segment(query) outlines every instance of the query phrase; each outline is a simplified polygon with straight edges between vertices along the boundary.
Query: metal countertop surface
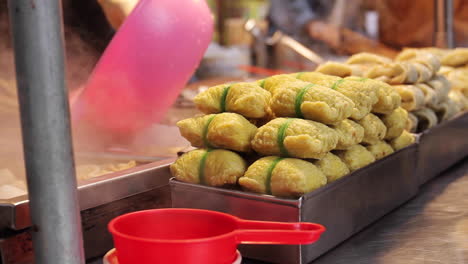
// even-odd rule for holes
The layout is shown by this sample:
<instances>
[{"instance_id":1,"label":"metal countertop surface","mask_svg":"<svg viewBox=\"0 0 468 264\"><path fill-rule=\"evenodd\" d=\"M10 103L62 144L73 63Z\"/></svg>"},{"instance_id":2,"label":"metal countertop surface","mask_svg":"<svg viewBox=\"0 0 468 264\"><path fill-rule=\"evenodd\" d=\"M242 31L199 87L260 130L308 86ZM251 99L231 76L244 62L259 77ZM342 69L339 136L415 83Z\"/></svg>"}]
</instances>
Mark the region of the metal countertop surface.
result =
<instances>
[{"instance_id":1,"label":"metal countertop surface","mask_svg":"<svg viewBox=\"0 0 468 264\"><path fill-rule=\"evenodd\" d=\"M373 224L314 261L310 264L348 264L352 263L375 264L389 263L394 264L421 264L432 263L455 264L468 264L468 157L459 163L436 178L422 186L417 196L408 202L379 220ZM264 262L249 260L243 260L244 264L259 264Z\"/></svg>"}]
</instances>

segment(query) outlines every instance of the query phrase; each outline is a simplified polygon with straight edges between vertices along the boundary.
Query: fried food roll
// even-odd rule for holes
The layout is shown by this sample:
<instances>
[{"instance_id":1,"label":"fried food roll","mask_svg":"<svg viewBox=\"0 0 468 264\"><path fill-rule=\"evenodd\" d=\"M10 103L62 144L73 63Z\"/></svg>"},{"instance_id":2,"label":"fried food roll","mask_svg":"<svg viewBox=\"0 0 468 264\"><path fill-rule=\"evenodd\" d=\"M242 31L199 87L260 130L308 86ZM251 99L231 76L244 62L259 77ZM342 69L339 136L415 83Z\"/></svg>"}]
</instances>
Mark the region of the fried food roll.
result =
<instances>
[{"instance_id":1,"label":"fried food roll","mask_svg":"<svg viewBox=\"0 0 468 264\"><path fill-rule=\"evenodd\" d=\"M453 90L449 92L449 98L454 102L455 102L462 112L468 110L468 98L464 96L461 92L456 90Z\"/></svg>"},{"instance_id":2,"label":"fried food roll","mask_svg":"<svg viewBox=\"0 0 468 264\"><path fill-rule=\"evenodd\" d=\"M429 78L433 76L434 74L438 72L441 66L441 62L439 58L435 55L429 52L424 51L419 49L406 49L399 53L399 55L395 59L395 61L409 61L423 66L430 71ZM419 81L424 81L423 79Z\"/></svg>"},{"instance_id":3,"label":"fried food roll","mask_svg":"<svg viewBox=\"0 0 468 264\"><path fill-rule=\"evenodd\" d=\"M194 99L195 104L199 110L206 114L211 114L225 112L232 112L237 113L248 118L263 118L267 115L271 94L267 91L254 83L237 83L233 84L225 84L211 87L197 95Z\"/></svg>"},{"instance_id":4,"label":"fried food roll","mask_svg":"<svg viewBox=\"0 0 468 264\"><path fill-rule=\"evenodd\" d=\"M240 177L243 176L247 168L246 163L242 157L235 153L227 150L215 149L216 150L196 149L188 152L179 157L170 167L171 174L178 180L184 182L214 186L235 185Z\"/></svg>"},{"instance_id":5,"label":"fried food roll","mask_svg":"<svg viewBox=\"0 0 468 264\"><path fill-rule=\"evenodd\" d=\"M448 98L442 102L437 106L431 108L435 113L437 117L439 123L450 119L454 117L457 113L461 112L461 110L460 106L449 98Z\"/></svg>"},{"instance_id":6,"label":"fried food roll","mask_svg":"<svg viewBox=\"0 0 468 264\"><path fill-rule=\"evenodd\" d=\"M389 140L397 137L400 136L403 131L406 127L408 122L408 112L404 109L400 107L395 110L390 114L381 116L381 119L384 124L387 128L387 132L384 139Z\"/></svg>"},{"instance_id":7,"label":"fried food roll","mask_svg":"<svg viewBox=\"0 0 468 264\"><path fill-rule=\"evenodd\" d=\"M413 85L394 85L393 88L398 92L401 97L402 102L401 103L401 107L408 111L412 111L420 109L424 107L424 93L417 87Z\"/></svg>"},{"instance_id":8,"label":"fried food roll","mask_svg":"<svg viewBox=\"0 0 468 264\"><path fill-rule=\"evenodd\" d=\"M428 108L424 108L417 111L412 112L418 119L418 125L416 131L419 133L437 125L438 121L437 115L435 113L432 109Z\"/></svg>"},{"instance_id":9,"label":"fried food roll","mask_svg":"<svg viewBox=\"0 0 468 264\"><path fill-rule=\"evenodd\" d=\"M436 97L438 98L440 102L444 101L448 96L448 92L449 93L451 89L451 85L450 83L444 76L440 75L436 75L434 78L427 82L428 85L433 88L436 93Z\"/></svg>"},{"instance_id":10,"label":"fried food roll","mask_svg":"<svg viewBox=\"0 0 468 264\"><path fill-rule=\"evenodd\" d=\"M418 84L415 84L415 86L421 90L423 92L424 96L424 105L431 107L437 106L442 100L442 98L438 98L438 95L433 88L426 84L422 83Z\"/></svg>"},{"instance_id":11,"label":"fried food roll","mask_svg":"<svg viewBox=\"0 0 468 264\"><path fill-rule=\"evenodd\" d=\"M401 98L397 91L391 86L388 84L377 80L369 79L363 79L359 77L349 77L344 79L347 80L362 81L362 84L368 87L364 90L369 90L376 91L376 93L378 100L372 107L372 113L388 114L390 113L401 105Z\"/></svg>"},{"instance_id":12,"label":"fried food roll","mask_svg":"<svg viewBox=\"0 0 468 264\"><path fill-rule=\"evenodd\" d=\"M257 127L251 123L241 115L233 113L222 113L220 114L214 114L190 118L182 120L177 123L182 136L188 140L194 147L205 148L220 148L243 152L247 152L251 151L251 141L255 134Z\"/></svg>"},{"instance_id":13,"label":"fried food roll","mask_svg":"<svg viewBox=\"0 0 468 264\"><path fill-rule=\"evenodd\" d=\"M315 71L320 73L341 77L347 77L353 75L353 70L350 66L350 65L345 64L336 62L326 62L326 63L319 66L317 68Z\"/></svg>"},{"instance_id":14,"label":"fried food roll","mask_svg":"<svg viewBox=\"0 0 468 264\"><path fill-rule=\"evenodd\" d=\"M377 143L372 145L366 146L366 149L370 152L372 153L376 160L379 160L393 153L394 151L392 147L384 141L380 141Z\"/></svg>"},{"instance_id":15,"label":"fried food roll","mask_svg":"<svg viewBox=\"0 0 468 264\"><path fill-rule=\"evenodd\" d=\"M354 145L361 143L364 137L364 129L361 125L351 120L347 119L334 126L332 126L338 134L338 143L335 149L342 149L340 150L346 149Z\"/></svg>"},{"instance_id":16,"label":"fried food roll","mask_svg":"<svg viewBox=\"0 0 468 264\"><path fill-rule=\"evenodd\" d=\"M324 157L326 153L335 148L338 142L338 133L334 130L320 123L308 120L289 118L278 118L269 122L265 125L259 128L252 141L252 146L255 151L263 155L276 155L286 157L309 158L320 159Z\"/></svg>"},{"instance_id":17,"label":"fried food roll","mask_svg":"<svg viewBox=\"0 0 468 264\"><path fill-rule=\"evenodd\" d=\"M450 50L442 57L441 61L442 65L454 67L459 67L468 64L468 49L466 48L455 48L457 49Z\"/></svg>"},{"instance_id":18,"label":"fried food roll","mask_svg":"<svg viewBox=\"0 0 468 264\"><path fill-rule=\"evenodd\" d=\"M372 67L366 72L364 76L368 78L375 79L391 84L398 84L413 83L417 82L420 76L419 72L417 67L410 63L406 62L402 62L398 63L393 63L381 65L376 65Z\"/></svg>"},{"instance_id":19,"label":"fried food roll","mask_svg":"<svg viewBox=\"0 0 468 264\"><path fill-rule=\"evenodd\" d=\"M361 78L356 79L353 77L343 79L339 77L327 75L316 72L306 72L302 73L297 73L296 78L304 81L331 88L351 99L354 104L354 107L350 118L357 120L361 119L372 110L372 106L378 102L378 97L377 92L379 91L374 90L372 86L366 84L367 79Z\"/></svg>"},{"instance_id":20,"label":"fried food roll","mask_svg":"<svg viewBox=\"0 0 468 264\"><path fill-rule=\"evenodd\" d=\"M362 141L364 143L371 144L375 144L384 139L386 135L387 131L387 128L383 122L376 116L372 114L368 114L367 116L356 122L359 124L364 128L364 137Z\"/></svg>"},{"instance_id":21,"label":"fried food roll","mask_svg":"<svg viewBox=\"0 0 468 264\"><path fill-rule=\"evenodd\" d=\"M337 156L329 152L320 160L314 162L315 165L324 173L327 178L327 182L332 182L350 173L350 171L346 164Z\"/></svg>"},{"instance_id":22,"label":"fried food roll","mask_svg":"<svg viewBox=\"0 0 468 264\"><path fill-rule=\"evenodd\" d=\"M417 131L418 123L418 119L414 114L410 113L408 113L408 117L407 122L405 128L405 130L412 133L416 133Z\"/></svg>"},{"instance_id":23,"label":"fried food roll","mask_svg":"<svg viewBox=\"0 0 468 264\"><path fill-rule=\"evenodd\" d=\"M284 82L280 85L276 86L270 104L271 109L275 116L280 117L296 117L303 118L320 122L327 124L335 124L349 117L353 110L354 104L349 98L338 92L326 87L305 82L299 80L295 80L290 82Z\"/></svg>"},{"instance_id":24,"label":"fried food roll","mask_svg":"<svg viewBox=\"0 0 468 264\"><path fill-rule=\"evenodd\" d=\"M346 62L348 64L372 64L370 65L379 64L388 64L392 62L393 61L389 58L379 55L371 53L363 52L350 56Z\"/></svg>"},{"instance_id":25,"label":"fried food roll","mask_svg":"<svg viewBox=\"0 0 468 264\"><path fill-rule=\"evenodd\" d=\"M370 152L363 146L358 144L351 147L346 150L344 150L336 151L336 155L347 165L350 170L350 171L354 171L358 169L366 166L375 161L375 159L374 155Z\"/></svg>"},{"instance_id":26,"label":"fried food roll","mask_svg":"<svg viewBox=\"0 0 468 264\"><path fill-rule=\"evenodd\" d=\"M415 141L415 136L412 134L406 131L403 131L403 132L400 136L396 138L391 140L389 143L395 151L402 149L414 143Z\"/></svg>"},{"instance_id":27,"label":"fried food roll","mask_svg":"<svg viewBox=\"0 0 468 264\"><path fill-rule=\"evenodd\" d=\"M460 92L467 98L468 98L468 67L463 67L465 68L459 68L450 70L443 74L446 76L450 83L453 90L456 90Z\"/></svg>"},{"instance_id":28,"label":"fried food roll","mask_svg":"<svg viewBox=\"0 0 468 264\"><path fill-rule=\"evenodd\" d=\"M296 198L321 187L327 183L327 179L321 170L311 163L303 160L290 158L282 158L274 156L269 156L260 159L253 163L247 170L243 177L239 178L239 183L244 190L264 194L269 194L280 197L287 197Z\"/></svg>"},{"instance_id":29,"label":"fried food roll","mask_svg":"<svg viewBox=\"0 0 468 264\"><path fill-rule=\"evenodd\" d=\"M270 92L270 93L274 93L275 89L279 87L280 88L288 88L287 84L283 84L286 83L291 83L297 80L294 76L295 75L287 74L279 74L281 75L276 75L257 81L257 84L264 89Z\"/></svg>"}]
</instances>

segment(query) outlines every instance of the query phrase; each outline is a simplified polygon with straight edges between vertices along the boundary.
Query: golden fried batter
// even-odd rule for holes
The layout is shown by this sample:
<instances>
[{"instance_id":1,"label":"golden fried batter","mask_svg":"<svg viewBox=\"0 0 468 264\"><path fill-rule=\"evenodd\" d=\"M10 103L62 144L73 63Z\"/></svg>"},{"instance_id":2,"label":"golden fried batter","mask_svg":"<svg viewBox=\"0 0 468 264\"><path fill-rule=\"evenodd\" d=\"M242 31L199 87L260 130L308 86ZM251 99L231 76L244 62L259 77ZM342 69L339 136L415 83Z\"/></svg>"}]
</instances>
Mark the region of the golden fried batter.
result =
<instances>
[{"instance_id":1,"label":"golden fried batter","mask_svg":"<svg viewBox=\"0 0 468 264\"><path fill-rule=\"evenodd\" d=\"M335 124L345 119L351 115L354 105L352 101L345 96L331 89L326 87L305 82L298 80L288 82L284 82L275 88L270 104L271 109L275 116L280 117L296 117L303 118L328 124Z\"/></svg>"},{"instance_id":2,"label":"golden fried batter","mask_svg":"<svg viewBox=\"0 0 468 264\"><path fill-rule=\"evenodd\" d=\"M387 129L383 122L376 116L372 114L368 114L367 116L356 122L359 124L364 128L364 137L362 142L364 143L371 144L375 144L384 139L387 132Z\"/></svg>"},{"instance_id":3,"label":"golden fried batter","mask_svg":"<svg viewBox=\"0 0 468 264\"><path fill-rule=\"evenodd\" d=\"M260 159L253 163L247 170L244 176L239 179L239 183L245 190L258 193L266 194L270 194L281 197L299 197L306 193L310 192L323 186L327 183L327 178L316 166L309 162L299 159L287 158L283 159L275 156L268 156Z\"/></svg>"},{"instance_id":4,"label":"golden fried batter","mask_svg":"<svg viewBox=\"0 0 468 264\"><path fill-rule=\"evenodd\" d=\"M358 144L351 147L346 150L344 150L336 151L336 155L346 164L351 171L354 171L358 169L366 166L370 164L375 161L375 158L372 153L367 150L366 148L361 145Z\"/></svg>"},{"instance_id":5,"label":"golden fried batter","mask_svg":"<svg viewBox=\"0 0 468 264\"><path fill-rule=\"evenodd\" d=\"M394 139L389 142L392 147L395 151L399 150L412 144L415 142L415 136L412 134L406 131L403 131L403 132L399 137Z\"/></svg>"},{"instance_id":6,"label":"golden fried batter","mask_svg":"<svg viewBox=\"0 0 468 264\"><path fill-rule=\"evenodd\" d=\"M424 93L417 87L413 85L394 85L393 87L400 95L402 100L401 107L408 111L414 111L420 109L425 106L424 105L425 100L424 95Z\"/></svg>"},{"instance_id":7,"label":"golden fried batter","mask_svg":"<svg viewBox=\"0 0 468 264\"><path fill-rule=\"evenodd\" d=\"M318 67L315 71L318 72L325 74L330 75L341 77L343 78L344 77L351 76L353 72L352 67L351 69L350 65L345 64L336 62L326 62L326 63L319 66Z\"/></svg>"},{"instance_id":8,"label":"golden fried batter","mask_svg":"<svg viewBox=\"0 0 468 264\"><path fill-rule=\"evenodd\" d=\"M182 136L188 140L192 145L192 146L201 148L205 147L216 148L221 148L243 152L248 152L252 149L250 143L257 129L257 128L241 115L233 113L222 113L220 114L214 114L190 118L182 120L177 123Z\"/></svg>"},{"instance_id":9,"label":"golden fried batter","mask_svg":"<svg viewBox=\"0 0 468 264\"><path fill-rule=\"evenodd\" d=\"M276 118L258 129L252 142L252 148L257 152L263 155L278 155L287 157L308 158L320 159L328 152L336 147L338 140L338 134L332 129L320 123L308 120L298 119Z\"/></svg>"},{"instance_id":10,"label":"golden fried batter","mask_svg":"<svg viewBox=\"0 0 468 264\"><path fill-rule=\"evenodd\" d=\"M437 115L435 113L432 109L428 108L423 108L419 110L412 112L417 118L418 120L417 132L419 133L437 125L438 121Z\"/></svg>"},{"instance_id":11,"label":"golden fried batter","mask_svg":"<svg viewBox=\"0 0 468 264\"><path fill-rule=\"evenodd\" d=\"M332 126L338 134L338 143L335 149L346 149L354 145L361 143L364 137L364 129L361 125L351 120L347 119L334 126Z\"/></svg>"},{"instance_id":12,"label":"golden fried batter","mask_svg":"<svg viewBox=\"0 0 468 264\"><path fill-rule=\"evenodd\" d=\"M377 143L372 145L366 146L367 150L371 152L375 158L377 160L381 159L393 153L394 151L392 147L384 141L380 141Z\"/></svg>"},{"instance_id":13,"label":"golden fried batter","mask_svg":"<svg viewBox=\"0 0 468 264\"><path fill-rule=\"evenodd\" d=\"M374 90L373 86L365 84L368 79L362 78L357 79L353 77L343 79L339 77L327 75L316 72L304 72L296 75L297 78L304 81L331 88L351 99L354 104L354 107L350 118L357 120L362 119L366 115L371 112L372 106L378 102L377 90Z\"/></svg>"},{"instance_id":14,"label":"golden fried batter","mask_svg":"<svg viewBox=\"0 0 468 264\"><path fill-rule=\"evenodd\" d=\"M350 171L346 164L337 156L329 152L322 159L315 162L314 163L325 175L327 178L327 182L332 182L350 173Z\"/></svg>"},{"instance_id":15,"label":"golden fried batter","mask_svg":"<svg viewBox=\"0 0 468 264\"><path fill-rule=\"evenodd\" d=\"M386 141L397 137L400 136L403 131L406 127L408 122L408 112L404 109L400 107L395 110L390 114L381 116L381 119L384 124L387 128L387 132L385 137Z\"/></svg>"},{"instance_id":16,"label":"golden fried batter","mask_svg":"<svg viewBox=\"0 0 468 264\"><path fill-rule=\"evenodd\" d=\"M175 161L170 167L171 174L178 180L184 182L202 184L212 186L234 185L241 176L243 176L247 168L246 163L238 154L227 150L215 150L197 149L184 154Z\"/></svg>"},{"instance_id":17,"label":"golden fried batter","mask_svg":"<svg viewBox=\"0 0 468 264\"><path fill-rule=\"evenodd\" d=\"M235 84L225 84L211 87L199 94L194 98L194 102L199 110L207 114L211 114L225 112L234 112L249 118L264 118L267 114L269 105L269 101L271 97L270 93L254 83L237 83Z\"/></svg>"}]
</instances>

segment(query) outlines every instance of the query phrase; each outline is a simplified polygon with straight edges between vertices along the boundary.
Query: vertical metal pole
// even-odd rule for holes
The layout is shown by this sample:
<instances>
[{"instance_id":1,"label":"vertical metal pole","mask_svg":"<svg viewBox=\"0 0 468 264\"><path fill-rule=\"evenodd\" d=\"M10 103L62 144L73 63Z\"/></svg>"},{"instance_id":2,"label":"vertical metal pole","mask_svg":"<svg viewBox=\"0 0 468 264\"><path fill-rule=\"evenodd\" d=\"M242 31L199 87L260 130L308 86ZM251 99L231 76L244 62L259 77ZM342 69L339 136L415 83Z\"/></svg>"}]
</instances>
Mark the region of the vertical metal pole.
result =
<instances>
[{"instance_id":1,"label":"vertical metal pole","mask_svg":"<svg viewBox=\"0 0 468 264\"><path fill-rule=\"evenodd\" d=\"M16 70L21 117L24 150L31 215L33 226L33 244L36 263L43 264L83 264L84 260L80 215L77 194L77 185L75 176L71 137L69 109L66 86L64 76L64 46L62 22L62 10L60 0L9 0L9 11L12 30L15 55Z\"/></svg>"},{"instance_id":2,"label":"vertical metal pole","mask_svg":"<svg viewBox=\"0 0 468 264\"><path fill-rule=\"evenodd\" d=\"M434 0L434 39L433 43L436 47L445 48L454 48L453 22L454 18L453 4L453 0Z\"/></svg>"}]
</instances>

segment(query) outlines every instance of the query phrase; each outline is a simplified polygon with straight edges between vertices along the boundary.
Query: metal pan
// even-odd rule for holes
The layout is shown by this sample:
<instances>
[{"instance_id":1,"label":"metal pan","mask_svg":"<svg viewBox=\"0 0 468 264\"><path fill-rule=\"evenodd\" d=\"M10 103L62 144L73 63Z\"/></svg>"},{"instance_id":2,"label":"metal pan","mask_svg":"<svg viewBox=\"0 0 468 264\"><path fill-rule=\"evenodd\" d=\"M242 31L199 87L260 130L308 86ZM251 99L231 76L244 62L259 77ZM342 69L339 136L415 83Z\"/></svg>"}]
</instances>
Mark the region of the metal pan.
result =
<instances>
[{"instance_id":1,"label":"metal pan","mask_svg":"<svg viewBox=\"0 0 468 264\"><path fill-rule=\"evenodd\" d=\"M442 123L422 133L419 138L418 160L418 172L420 179L420 184L423 184L435 177L445 170L449 168L468 155L468 112L466 112L453 119Z\"/></svg>"},{"instance_id":2,"label":"metal pan","mask_svg":"<svg viewBox=\"0 0 468 264\"><path fill-rule=\"evenodd\" d=\"M178 208L193 208L206 209L229 213L245 219L260 220L294 222L299 221L319 223L326 226L327 230L318 242L308 246L280 245L243 245L239 247L243 256L270 262L286 264L293 263L308 263L323 254L365 227L394 209L414 196L418 190L418 179L416 175L416 154L417 146L414 144L389 156L306 195L296 199L283 199L265 195L260 195L234 190L223 189L192 184L184 183L171 179L170 183L172 199L172 206Z\"/></svg>"}]
</instances>

